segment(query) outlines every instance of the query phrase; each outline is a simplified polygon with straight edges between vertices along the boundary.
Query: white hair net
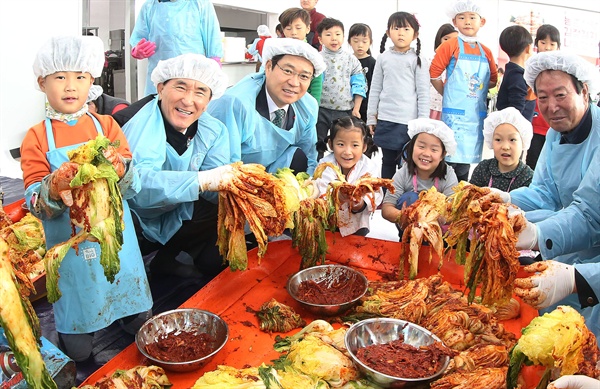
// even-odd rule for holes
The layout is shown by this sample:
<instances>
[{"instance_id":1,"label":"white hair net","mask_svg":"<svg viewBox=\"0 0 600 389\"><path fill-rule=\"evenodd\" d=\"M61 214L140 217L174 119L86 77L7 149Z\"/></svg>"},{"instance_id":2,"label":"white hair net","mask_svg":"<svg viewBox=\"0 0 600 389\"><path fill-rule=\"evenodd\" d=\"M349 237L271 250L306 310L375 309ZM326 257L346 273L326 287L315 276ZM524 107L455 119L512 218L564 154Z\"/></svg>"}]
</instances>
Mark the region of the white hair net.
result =
<instances>
[{"instance_id":1,"label":"white hair net","mask_svg":"<svg viewBox=\"0 0 600 389\"><path fill-rule=\"evenodd\" d=\"M442 121L428 118L419 118L408 121L408 134L411 139L419 133L427 133L438 137L444 145L447 155L453 155L456 150L457 146L454 136L454 131Z\"/></svg>"},{"instance_id":2,"label":"white hair net","mask_svg":"<svg viewBox=\"0 0 600 389\"><path fill-rule=\"evenodd\" d=\"M477 14L483 17L482 13L482 9L479 1L473 0L454 0L451 4L446 11L447 16L451 19L455 18L457 14L468 12L472 12Z\"/></svg>"},{"instance_id":3,"label":"white hair net","mask_svg":"<svg viewBox=\"0 0 600 389\"><path fill-rule=\"evenodd\" d=\"M89 90L88 95L87 102L90 102L95 100L99 98L103 93L103 89L101 86L97 85L92 85Z\"/></svg>"},{"instance_id":4,"label":"white hair net","mask_svg":"<svg viewBox=\"0 0 600 389\"><path fill-rule=\"evenodd\" d=\"M151 74L151 79L155 86L171 79L180 78L196 80L208 86L211 90L214 98L219 98L224 92L227 87L228 79L216 61L199 54L188 53L169 59L159 61L156 67Z\"/></svg>"},{"instance_id":5,"label":"white hair net","mask_svg":"<svg viewBox=\"0 0 600 389\"><path fill-rule=\"evenodd\" d=\"M581 82L587 84L590 96L595 96L599 91L600 83L598 70L590 63L579 56L574 54L569 54L561 50L539 53L533 56L526 62L524 76L526 83L535 91L535 81L541 72L548 70L560 70L573 76Z\"/></svg>"},{"instance_id":6,"label":"white hair net","mask_svg":"<svg viewBox=\"0 0 600 389\"><path fill-rule=\"evenodd\" d=\"M269 29L268 26L264 25L259 25L257 29L257 34L260 36L270 36L271 34Z\"/></svg>"},{"instance_id":7,"label":"white hair net","mask_svg":"<svg viewBox=\"0 0 600 389\"><path fill-rule=\"evenodd\" d=\"M509 107L502 110L490 113L484 121L484 126L483 131L484 141L489 148L493 148L492 142L495 129L502 124L510 124L516 128L520 134L523 144L523 149L528 150L531 144L531 141L533 137L533 130L531 122L524 117L522 115L515 107Z\"/></svg>"},{"instance_id":8,"label":"white hair net","mask_svg":"<svg viewBox=\"0 0 600 389\"><path fill-rule=\"evenodd\" d=\"M267 39L264 44L262 57L264 63L278 55L291 55L304 57L312 63L314 68L314 76L317 77L325 70L326 65L320 53L313 47L307 43L298 39L286 38L278 38L276 39Z\"/></svg>"},{"instance_id":9,"label":"white hair net","mask_svg":"<svg viewBox=\"0 0 600 389\"><path fill-rule=\"evenodd\" d=\"M43 78L48 75L63 71L84 72L90 73L93 78L100 77L105 63L104 48L102 40L95 36L59 36L50 38L39 50L33 64L33 70L37 80L38 76Z\"/></svg>"}]
</instances>

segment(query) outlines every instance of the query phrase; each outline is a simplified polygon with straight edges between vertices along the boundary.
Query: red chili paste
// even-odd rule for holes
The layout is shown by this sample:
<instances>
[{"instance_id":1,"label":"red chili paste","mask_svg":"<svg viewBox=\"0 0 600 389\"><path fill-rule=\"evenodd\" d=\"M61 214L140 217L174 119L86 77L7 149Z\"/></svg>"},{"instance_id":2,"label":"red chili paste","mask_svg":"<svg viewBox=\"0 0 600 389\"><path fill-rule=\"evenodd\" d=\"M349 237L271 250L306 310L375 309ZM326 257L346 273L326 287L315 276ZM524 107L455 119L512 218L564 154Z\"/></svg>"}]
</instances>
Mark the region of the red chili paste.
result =
<instances>
[{"instance_id":1,"label":"red chili paste","mask_svg":"<svg viewBox=\"0 0 600 389\"><path fill-rule=\"evenodd\" d=\"M417 347L404 343L404 339L402 338L389 343L373 345L358 349L357 356L359 360L372 369L384 374L396 377L409 378L420 378L429 377L439 371L442 365L444 356L449 355L453 355L453 351L449 349L439 342L435 342L428 346Z\"/></svg>"},{"instance_id":2,"label":"red chili paste","mask_svg":"<svg viewBox=\"0 0 600 389\"><path fill-rule=\"evenodd\" d=\"M300 300L313 304L326 305L334 305L348 302L353 300L360 296L365 287L362 279L356 273L349 273L341 275L338 273L334 275L328 272L321 280L316 281L310 280L303 281L299 284L297 295Z\"/></svg>"},{"instance_id":3,"label":"red chili paste","mask_svg":"<svg viewBox=\"0 0 600 389\"><path fill-rule=\"evenodd\" d=\"M158 339L158 341L147 345L146 350L147 353L157 359L168 362L185 362L199 359L211 353L214 349L216 339L206 333L198 333L182 331L183 332L172 332Z\"/></svg>"}]
</instances>

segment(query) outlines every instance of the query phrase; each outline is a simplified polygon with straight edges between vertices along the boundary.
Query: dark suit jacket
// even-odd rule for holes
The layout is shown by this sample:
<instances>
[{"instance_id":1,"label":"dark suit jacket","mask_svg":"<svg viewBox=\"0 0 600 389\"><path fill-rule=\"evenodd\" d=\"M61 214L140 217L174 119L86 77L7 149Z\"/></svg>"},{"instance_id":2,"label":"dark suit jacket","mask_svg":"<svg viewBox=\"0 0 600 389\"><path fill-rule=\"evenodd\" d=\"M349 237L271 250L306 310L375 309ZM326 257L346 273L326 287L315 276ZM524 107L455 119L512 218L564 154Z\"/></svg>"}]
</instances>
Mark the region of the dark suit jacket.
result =
<instances>
[{"instance_id":1,"label":"dark suit jacket","mask_svg":"<svg viewBox=\"0 0 600 389\"><path fill-rule=\"evenodd\" d=\"M270 121L270 116L266 94L266 87L264 83L262 87L256 98L256 102L255 106L260 115ZM285 130L289 130L293 127L295 119L295 114L292 106L290 105L288 108L285 120Z\"/></svg>"}]
</instances>

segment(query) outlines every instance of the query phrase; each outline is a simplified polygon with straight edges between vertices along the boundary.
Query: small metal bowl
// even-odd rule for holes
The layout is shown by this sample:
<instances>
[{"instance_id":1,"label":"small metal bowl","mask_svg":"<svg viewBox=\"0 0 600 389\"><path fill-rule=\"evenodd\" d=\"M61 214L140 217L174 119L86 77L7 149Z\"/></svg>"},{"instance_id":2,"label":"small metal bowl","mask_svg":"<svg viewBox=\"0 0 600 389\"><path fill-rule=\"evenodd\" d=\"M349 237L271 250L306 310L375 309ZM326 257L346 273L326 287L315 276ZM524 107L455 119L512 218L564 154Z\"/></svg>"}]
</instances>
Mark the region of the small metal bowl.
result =
<instances>
[{"instance_id":1,"label":"small metal bowl","mask_svg":"<svg viewBox=\"0 0 600 389\"><path fill-rule=\"evenodd\" d=\"M167 311L152 317L146 321L138 331L136 335L135 340L138 350L154 364L171 371L180 372L194 371L200 368L215 356L223 347L227 342L229 334L228 327L224 320L215 314L210 312L197 309L174 309L176 310ZM212 351L207 355L200 359L182 362L174 362L161 360L149 354L146 350L147 345L155 342L160 338L170 333L181 331L192 332L199 334L206 333L216 340L212 346Z\"/></svg>"},{"instance_id":2,"label":"small metal bowl","mask_svg":"<svg viewBox=\"0 0 600 389\"><path fill-rule=\"evenodd\" d=\"M345 337L345 345L352 359L361 371L368 379L384 388L409 388L418 386L420 387L440 376L446 369L450 361L450 357L446 356L440 366L439 370L434 374L430 376L421 378L406 378L387 375L379 372L365 365L357 356L358 349L372 345L385 344L399 339L401 334L403 334L405 343L416 347L429 345L436 341L442 342L438 337L426 329L413 323L399 319L385 318L375 318L361 321L351 326L347 331Z\"/></svg>"},{"instance_id":3,"label":"small metal bowl","mask_svg":"<svg viewBox=\"0 0 600 389\"><path fill-rule=\"evenodd\" d=\"M346 311L355 305L366 292L368 287L368 280L361 272L346 266L332 264L330 265L323 265L311 267L300 271L292 276L288 281L286 287L289 294L305 308L312 313L318 316L336 316ZM361 283L361 292L349 301L333 305L323 305L307 302L299 299L298 294L299 287L302 282L310 280L317 282L331 279L332 281L343 280L349 280L353 278Z\"/></svg>"}]
</instances>

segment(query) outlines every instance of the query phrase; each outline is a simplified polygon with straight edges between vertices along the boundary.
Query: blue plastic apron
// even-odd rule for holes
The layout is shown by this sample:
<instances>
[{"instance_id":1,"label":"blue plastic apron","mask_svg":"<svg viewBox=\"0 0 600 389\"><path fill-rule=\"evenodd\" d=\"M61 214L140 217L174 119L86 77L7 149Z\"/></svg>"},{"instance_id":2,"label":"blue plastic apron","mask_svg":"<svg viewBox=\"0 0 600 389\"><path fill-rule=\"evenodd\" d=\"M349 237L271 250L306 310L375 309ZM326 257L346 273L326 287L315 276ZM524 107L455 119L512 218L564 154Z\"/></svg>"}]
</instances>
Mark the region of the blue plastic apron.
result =
<instances>
[{"instance_id":1,"label":"blue plastic apron","mask_svg":"<svg viewBox=\"0 0 600 389\"><path fill-rule=\"evenodd\" d=\"M121 267L113 283L109 283L100 264L100 247L98 243L86 241L79 244L79 257L73 248L69 250L59 268L59 287L63 295L53 306L57 332L68 334L90 333L105 328L117 319L149 310L152 306L152 298L128 205L123 200L125 228L123 232L124 242L119 254ZM71 235L70 213L66 211L54 219L43 221L47 247L50 248L69 239ZM50 118L45 123L49 150L46 155L49 162L51 171L57 170L63 162L68 161L67 152L81 145L77 144L56 149ZM103 134L102 127L95 117L88 113L93 120L98 133Z\"/></svg>"},{"instance_id":2,"label":"blue plastic apron","mask_svg":"<svg viewBox=\"0 0 600 389\"><path fill-rule=\"evenodd\" d=\"M445 84L442 105L442 119L454 132L455 139L457 143L457 151L451 156L446 157L446 161L456 163L477 163L481 161L483 145L483 121L487 114L486 100L488 91L490 76L489 64L481 45L477 43L481 55L464 54L464 41L458 37L459 54L454 68Z\"/></svg>"}]
</instances>

